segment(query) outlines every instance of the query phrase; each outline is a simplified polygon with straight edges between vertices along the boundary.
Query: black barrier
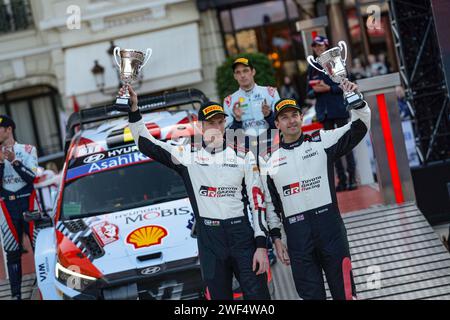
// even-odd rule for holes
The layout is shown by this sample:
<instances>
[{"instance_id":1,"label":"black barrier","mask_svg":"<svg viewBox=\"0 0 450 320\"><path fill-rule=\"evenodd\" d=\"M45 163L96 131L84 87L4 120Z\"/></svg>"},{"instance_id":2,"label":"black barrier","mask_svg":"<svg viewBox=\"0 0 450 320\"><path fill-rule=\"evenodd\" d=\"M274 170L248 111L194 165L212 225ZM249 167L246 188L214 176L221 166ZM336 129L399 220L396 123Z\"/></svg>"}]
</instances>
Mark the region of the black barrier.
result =
<instances>
[{"instance_id":1,"label":"black barrier","mask_svg":"<svg viewBox=\"0 0 450 320\"><path fill-rule=\"evenodd\" d=\"M423 214L431 225L450 222L450 191L447 186L450 182L450 160L438 162L428 164L428 165L411 168L412 177L414 186L417 204Z\"/></svg>"}]
</instances>

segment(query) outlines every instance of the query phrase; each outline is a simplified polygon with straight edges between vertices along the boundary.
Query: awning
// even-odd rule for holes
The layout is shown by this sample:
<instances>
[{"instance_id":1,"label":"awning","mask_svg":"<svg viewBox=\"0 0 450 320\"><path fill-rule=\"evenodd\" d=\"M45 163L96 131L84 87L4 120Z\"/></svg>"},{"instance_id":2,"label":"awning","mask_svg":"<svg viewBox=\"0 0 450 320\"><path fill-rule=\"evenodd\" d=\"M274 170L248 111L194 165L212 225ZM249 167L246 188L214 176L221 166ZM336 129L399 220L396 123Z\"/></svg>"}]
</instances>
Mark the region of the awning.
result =
<instances>
[{"instance_id":1,"label":"awning","mask_svg":"<svg viewBox=\"0 0 450 320\"><path fill-rule=\"evenodd\" d=\"M226 8L243 5L248 5L258 3L263 1L259 0L197 0L197 6L200 11L204 11L210 9L222 8Z\"/></svg>"}]
</instances>

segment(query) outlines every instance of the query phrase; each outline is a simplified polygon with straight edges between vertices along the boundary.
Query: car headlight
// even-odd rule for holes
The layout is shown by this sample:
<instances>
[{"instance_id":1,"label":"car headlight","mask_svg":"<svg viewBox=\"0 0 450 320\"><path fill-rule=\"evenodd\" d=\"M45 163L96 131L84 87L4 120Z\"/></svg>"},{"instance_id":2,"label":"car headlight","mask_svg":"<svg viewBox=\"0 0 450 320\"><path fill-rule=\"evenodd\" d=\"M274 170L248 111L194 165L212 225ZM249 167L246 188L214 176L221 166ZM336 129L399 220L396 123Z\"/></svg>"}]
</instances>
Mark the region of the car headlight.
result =
<instances>
[{"instance_id":1,"label":"car headlight","mask_svg":"<svg viewBox=\"0 0 450 320\"><path fill-rule=\"evenodd\" d=\"M97 279L93 277L85 275L77 271L75 267L71 269L66 268L57 261L55 271L56 279L61 283L66 286L74 290L84 292L87 288L96 283Z\"/></svg>"}]
</instances>

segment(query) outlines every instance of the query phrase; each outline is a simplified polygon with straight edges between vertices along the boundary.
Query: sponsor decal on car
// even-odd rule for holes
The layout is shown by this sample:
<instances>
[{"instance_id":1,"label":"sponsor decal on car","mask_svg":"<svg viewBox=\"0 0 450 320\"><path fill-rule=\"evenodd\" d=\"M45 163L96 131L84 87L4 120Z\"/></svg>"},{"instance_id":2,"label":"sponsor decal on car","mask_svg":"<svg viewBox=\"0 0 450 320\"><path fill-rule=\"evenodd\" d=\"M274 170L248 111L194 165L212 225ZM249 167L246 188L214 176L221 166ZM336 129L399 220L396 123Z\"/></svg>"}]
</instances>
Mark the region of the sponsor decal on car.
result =
<instances>
[{"instance_id":1,"label":"sponsor decal on car","mask_svg":"<svg viewBox=\"0 0 450 320\"><path fill-rule=\"evenodd\" d=\"M119 227L106 221L100 223L93 226L92 227L94 233L102 246L105 246L118 240L119 238Z\"/></svg>"},{"instance_id":2,"label":"sponsor decal on car","mask_svg":"<svg viewBox=\"0 0 450 320\"><path fill-rule=\"evenodd\" d=\"M86 163L93 163L101 160L106 157L105 156L105 155L101 153L96 154L90 155L84 158L83 162Z\"/></svg>"},{"instance_id":3,"label":"sponsor decal on car","mask_svg":"<svg viewBox=\"0 0 450 320\"><path fill-rule=\"evenodd\" d=\"M194 226L195 221L195 217L193 212L191 212L191 215L189 221L188 219L188 223L186 227L190 230L192 230Z\"/></svg>"},{"instance_id":4,"label":"sponsor decal on car","mask_svg":"<svg viewBox=\"0 0 450 320\"><path fill-rule=\"evenodd\" d=\"M146 226L137 229L130 233L127 238L126 242L134 246L134 249L138 249L155 245L161 244L163 238L165 238L168 234L167 230L163 227L154 225Z\"/></svg>"},{"instance_id":5,"label":"sponsor decal on car","mask_svg":"<svg viewBox=\"0 0 450 320\"><path fill-rule=\"evenodd\" d=\"M116 167L142 162L151 160L148 157L139 152L133 152L135 153L126 154L115 157L107 158L88 164L83 165L67 170L66 181L69 180L74 179L81 176L98 172Z\"/></svg>"},{"instance_id":6,"label":"sponsor decal on car","mask_svg":"<svg viewBox=\"0 0 450 320\"><path fill-rule=\"evenodd\" d=\"M148 208L141 208L128 212L114 216L115 220L124 219L127 225L135 223L139 223L145 221L149 221L157 219L161 217L163 218L173 216L186 215L193 212L191 210L188 206L181 206L183 207L162 209L160 207Z\"/></svg>"},{"instance_id":7,"label":"sponsor decal on car","mask_svg":"<svg viewBox=\"0 0 450 320\"><path fill-rule=\"evenodd\" d=\"M163 269L159 266L152 266L141 270L140 273L143 275L152 275L160 272Z\"/></svg>"},{"instance_id":8,"label":"sponsor decal on car","mask_svg":"<svg viewBox=\"0 0 450 320\"><path fill-rule=\"evenodd\" d=\"M39 264L38 269L38 273L40 282L41 282L45 281L48 277L49 273L49 266L48 257L45 257L45 262Z\"/></svg>"}]
</instances>

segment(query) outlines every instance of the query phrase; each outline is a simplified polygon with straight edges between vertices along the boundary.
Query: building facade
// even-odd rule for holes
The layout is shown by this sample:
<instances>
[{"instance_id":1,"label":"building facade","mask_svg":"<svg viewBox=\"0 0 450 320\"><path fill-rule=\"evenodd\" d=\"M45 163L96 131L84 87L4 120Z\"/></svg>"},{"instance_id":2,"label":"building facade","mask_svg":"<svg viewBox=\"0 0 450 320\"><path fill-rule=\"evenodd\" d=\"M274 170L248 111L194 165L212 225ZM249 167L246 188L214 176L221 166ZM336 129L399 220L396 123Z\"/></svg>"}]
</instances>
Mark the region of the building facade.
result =
<instances>
[{"instance_id":1,"label":"building facade","mask_svg":"<svg viewBox=\"0 0 450 320\"><path fill-rule=\"evenodd\" d=\"M142 77L137 85L139 94L150 94L163 91L196 87L212 99L216 99L215 70L224 60L225 54L221 40L218 22L212 11L200 15L195 0L155 0L151 1L133 0L111 0L107 1L83 0L76 1L52 0L0 0L0 22L0 112L10 114L17 122L16 139L21 142L34 144L38 147L40 160L44 161L61 156L64 136L64 121L73 110L73 96L81 108L111 103L120 85L116 67L111 54L111 44L124 48L153 49L153 54L148 65L143 69ZM94 65L100 66L102 74L96 77L93 72Z\"/></svg>"},{"instance_id":2,"label":"building facade","mask_svg":"<svg viewBox=\"0 0 450 320\"><path fill-rule=\"evenodd\" d=\"M65 119L73 112L73 96L82 109L112 102L120 84L115 63L112 56L114 46L144 50L149 47L154 51L148 65L144 67L140 81L136 84L138 92L143 95L191 87L201 89L212 101L217 99L215 75L217 67L229 56L247 52L263 52L273 61L278 87L282 86L285 76L290 77L301 97L305 96L307 63L306 57L310 43L306 43L295 26L297 22L327 15L328 23L323 32L329 37L333 45L339 40L346 40L350 48L349 66L356 57L366 64L368 55L384 53L393 72L397 66L385 0L150 0L0 0L0 112L9 114L18 122L17 141L34 144L38 147L40 160L45 161L62 155ZM368 28L371 14L381 28ZM371 13L370 7L380 10Z\"/></svg>"}]
</instances>

